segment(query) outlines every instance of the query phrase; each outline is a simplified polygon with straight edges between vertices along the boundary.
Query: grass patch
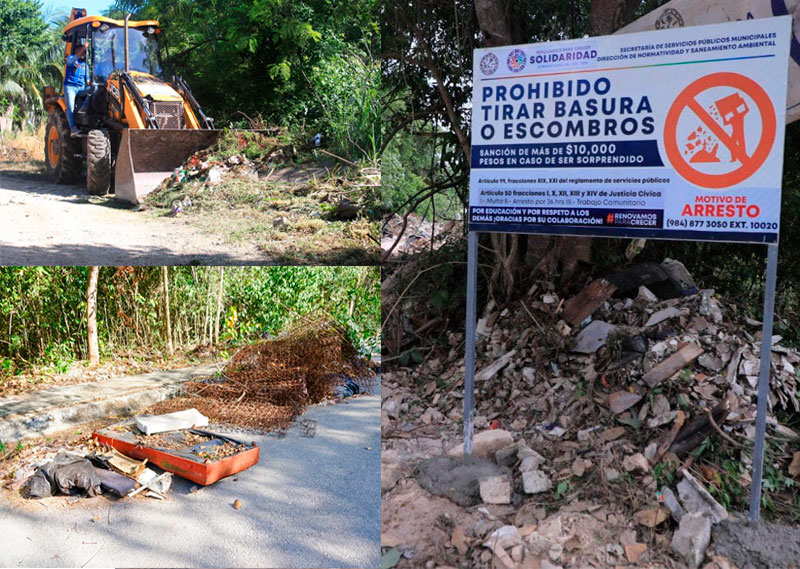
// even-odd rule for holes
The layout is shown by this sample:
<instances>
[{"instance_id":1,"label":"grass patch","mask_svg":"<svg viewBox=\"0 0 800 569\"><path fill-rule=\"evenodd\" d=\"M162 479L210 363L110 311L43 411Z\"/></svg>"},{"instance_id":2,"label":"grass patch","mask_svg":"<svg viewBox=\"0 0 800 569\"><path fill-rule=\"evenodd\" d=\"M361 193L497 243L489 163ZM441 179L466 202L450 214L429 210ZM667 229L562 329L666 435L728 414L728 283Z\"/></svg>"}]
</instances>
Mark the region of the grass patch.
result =
<instances>
[{"instance_id":1,"label":"grass patch","mask_svg":"<svg viewBox=\"0 0 800 569\"><path fill-rule=\"evenodd\" d=\"M191 203L190 208L184 205L182 217L205 232L221 236L226 242L234 244L252 244L279 263L302 264L339 264L344 265L375 264L379 262L378 234L380 230L378 221L362 217L347 221L334 219L335 206L327 200L340 198L341 190L334 184L317 181L307 184L290 185L228 177L213 186L198 180L192 180L169 187L148 196L147 201L152 207L152 214L159 216L170 215L174 202Z\"/></svg>"}]
</instances>

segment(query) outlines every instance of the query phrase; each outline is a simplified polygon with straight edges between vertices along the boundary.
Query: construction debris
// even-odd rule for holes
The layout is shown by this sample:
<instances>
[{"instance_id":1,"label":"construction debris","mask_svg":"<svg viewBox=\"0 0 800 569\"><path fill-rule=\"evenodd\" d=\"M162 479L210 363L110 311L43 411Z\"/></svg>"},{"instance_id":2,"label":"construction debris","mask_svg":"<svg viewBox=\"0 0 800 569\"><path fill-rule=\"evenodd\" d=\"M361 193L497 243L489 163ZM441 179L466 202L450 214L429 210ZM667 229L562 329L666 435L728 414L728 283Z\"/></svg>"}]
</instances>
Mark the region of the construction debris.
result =
<instances>
[{"instance_id":1,"label":"construction debris","mask_svg":"<svg viewBox=\"0 0 800 569\"><path fill-rule=\"evenodd\" d=\"M386 216L382 222L381 250L387 258L400 258L426 249L433 250L438 249L448 242L453 242L462 235L463 224L459 221L449 221L434 223L414 213L410 212L402 216L398 215Z\"/></svg>"},{"instance_id":2,"label":"construction debris","mask_svg":"<svg viewBox=\"0 0 800 569\"><path fill-rule=\"evenodd\" d=\"M732 516L725 510L746 510L757 395L760 339L753 329L760 324L741 307L720 298L711 290L699 291L681 263L669 262L632 267L589 283L584 289L562 299L548 282L533 283L521 309L491 304L480 317L476 367L481 381L476 381L473 454L511 472L507 480L497 472L476 480L471 505L448 511L454 521L445 539L434 544L418 523L404 529L402 508L426 492L409 477L420 460L431 463L443 454L459 458L463 453L463 332L450 332L446 346L430 348L419 365L384 370L382 416L383 450L382 479L384 531L404 535L398 550L414 559L409 565L402 556L398 567L494 566L515 569L551 566L578 568L638 564L649 567L697 567L723 558L714 549L714 532ZM799 413L797 369L800 353L773 337L768 427L772 467L779 481L800 475L796 430L778 421L775 410ZM599 527L585 551L567 538L568 547L542 528L547 520L563 524L578 513ZM796 507L790 486L767 489L771 500L787 499L775 511L791 513Z\"/></svg>"}]
</instances>

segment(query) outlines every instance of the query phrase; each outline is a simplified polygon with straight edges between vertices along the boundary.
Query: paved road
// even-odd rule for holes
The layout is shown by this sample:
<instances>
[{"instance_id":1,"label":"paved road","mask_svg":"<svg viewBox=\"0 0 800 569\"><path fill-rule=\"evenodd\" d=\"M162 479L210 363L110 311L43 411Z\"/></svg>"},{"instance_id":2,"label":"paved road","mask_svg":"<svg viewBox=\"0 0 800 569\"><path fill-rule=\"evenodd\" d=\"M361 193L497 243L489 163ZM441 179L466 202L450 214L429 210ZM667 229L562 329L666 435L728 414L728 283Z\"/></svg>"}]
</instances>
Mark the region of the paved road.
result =
<instances>
[{"instance_id":1,"label":"paved road","mask_svg":"<svg viewBox=\"0 0 800 569\"><path fill-rule=\"evenodd\" d=\"M237 435L257 441L261 449L260 463L249 470L192 493L192 483L176 477L168 501L140 498L113 501L105 497L90 498L71 506L61 496L39 501L24 501L16 495L0 495L0 567L156 567L371 568L380 566L380 388L374 395L362 397L345 404L312 407L304 416L318 421L316 437L304 438L295 427L283 439L268 435ZM244 504L238 512L231 505L237 497Z\"/></svg>"}]
</instances>

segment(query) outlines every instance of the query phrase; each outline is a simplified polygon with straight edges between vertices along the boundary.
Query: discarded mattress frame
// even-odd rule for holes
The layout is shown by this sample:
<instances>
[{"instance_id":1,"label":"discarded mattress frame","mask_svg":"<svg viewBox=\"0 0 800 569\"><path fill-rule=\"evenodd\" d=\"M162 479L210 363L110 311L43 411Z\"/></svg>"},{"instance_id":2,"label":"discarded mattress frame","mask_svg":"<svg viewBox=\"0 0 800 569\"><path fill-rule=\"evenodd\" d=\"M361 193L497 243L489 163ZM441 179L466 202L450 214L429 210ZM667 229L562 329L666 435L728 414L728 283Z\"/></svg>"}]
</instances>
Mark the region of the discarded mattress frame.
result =
<instances>
[{"instance_id":1,"label":"discarded mattress frame","mask_svg":"<svg viewBox=\"0 0 800 569\"><path fill-rule=\"evenodd\" d=\"M173 449L142 445L136 438L137 428L133 418L101 429L92 434L93 438L116 449L123 454L141 460L146 459L151 464L201 485L209 485L223 478L242 471L258 463L260 449L254 444L245 443L226 436L198 429L188 429L164 433L164 436L173 438L178 442L178 438L186 432L211 438L200 444ZM202 449L226 443L231 442L248 448L235 454L214 460L210 460L199 455Z\"/></svg>"}]
</instances>

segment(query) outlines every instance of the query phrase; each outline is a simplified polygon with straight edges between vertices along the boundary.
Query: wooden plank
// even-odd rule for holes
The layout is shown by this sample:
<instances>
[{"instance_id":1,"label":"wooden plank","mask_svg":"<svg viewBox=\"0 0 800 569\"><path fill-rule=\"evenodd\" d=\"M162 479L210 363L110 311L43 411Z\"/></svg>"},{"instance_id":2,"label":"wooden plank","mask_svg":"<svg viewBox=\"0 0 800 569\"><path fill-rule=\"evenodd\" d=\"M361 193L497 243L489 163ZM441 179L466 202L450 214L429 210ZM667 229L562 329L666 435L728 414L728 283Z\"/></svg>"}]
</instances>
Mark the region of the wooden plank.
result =
<instances>
[{"instance_id":1,"label":"wooden plank","mask_svg":"<svg viewBox=\"0 0 800 569\"><path fill-rule=\"evenodd\" d=\"M573 326L577 326L596 311L607 300L612 296L617 289L617 287L604 279L600 278L592 282L588 285L577 295L565 302L562 318L568 323Z\"/></svg>"},{"instance_id":2,"label":"wooden plank","mask_svg":"<svg viewBox=\"0 0 800 569\"><path fill-rule=\"evenodd\" d=\"M646 373L642 378L645 383L652 388L692 363L705 351L696 343L690 343Z\"/></svg>"}]
</instances>

